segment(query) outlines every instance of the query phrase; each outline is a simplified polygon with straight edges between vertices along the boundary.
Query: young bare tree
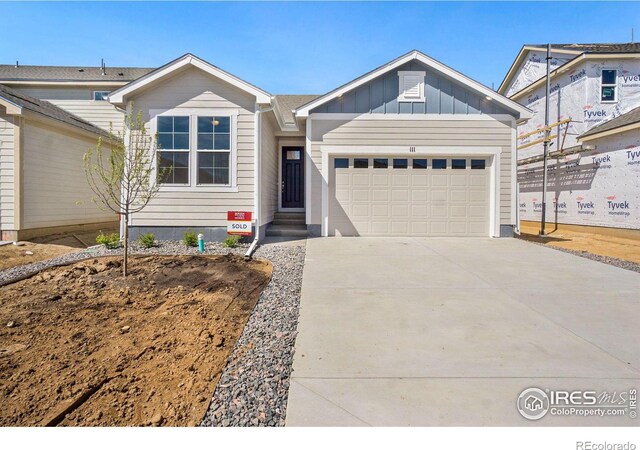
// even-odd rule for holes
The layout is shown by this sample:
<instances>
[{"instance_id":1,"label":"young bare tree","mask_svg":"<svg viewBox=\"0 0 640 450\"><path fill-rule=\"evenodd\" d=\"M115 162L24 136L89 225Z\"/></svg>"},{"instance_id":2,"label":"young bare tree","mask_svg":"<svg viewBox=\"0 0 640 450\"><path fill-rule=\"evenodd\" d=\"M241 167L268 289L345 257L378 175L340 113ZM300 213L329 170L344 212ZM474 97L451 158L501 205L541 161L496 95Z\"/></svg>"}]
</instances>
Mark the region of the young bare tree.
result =
<instances>
[{"instance_id":1,"label":"young bare tree","mask_svg":"<svg viewBox=\"0 0 640 450\"><path fill-rule=\"evenodd\" d=\"M123 276L128 276L128 224L130 215L142 210L158 192L159 186L156 180L163 177L161 172L156 179L156 167L155 167L157 144L155 137L148 134L141 112L135 113L127 113L125 117L125 132L114 132L110 130L106 142L100 137L95 148L90 149L84 156L84 168L87 181L95 196L91 200L102 210L110 210L120 215L124 222L124 245Z\"/></svg>"}]
</instances>

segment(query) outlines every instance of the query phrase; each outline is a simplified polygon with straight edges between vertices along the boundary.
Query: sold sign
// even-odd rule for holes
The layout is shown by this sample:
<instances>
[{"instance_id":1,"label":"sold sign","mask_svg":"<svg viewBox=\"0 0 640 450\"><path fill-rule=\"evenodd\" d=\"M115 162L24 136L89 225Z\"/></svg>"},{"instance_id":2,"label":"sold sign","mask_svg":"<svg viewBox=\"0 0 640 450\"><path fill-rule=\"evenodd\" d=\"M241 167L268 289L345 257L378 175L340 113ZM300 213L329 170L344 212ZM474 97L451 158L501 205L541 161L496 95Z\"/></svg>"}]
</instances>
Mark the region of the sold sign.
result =
<instances>
[{"instance_id":1,"label":"sold sign","mask_svg":"<svg viewBox=\"0 0 640 450\"><path fill-rule=\"evenodd\" d=\"M231 235L250 236L252 233L252 228L251 224L252 218L252 213L243 211L228 211L227 216L227 233Z\"/></svg>"}]
</instances>

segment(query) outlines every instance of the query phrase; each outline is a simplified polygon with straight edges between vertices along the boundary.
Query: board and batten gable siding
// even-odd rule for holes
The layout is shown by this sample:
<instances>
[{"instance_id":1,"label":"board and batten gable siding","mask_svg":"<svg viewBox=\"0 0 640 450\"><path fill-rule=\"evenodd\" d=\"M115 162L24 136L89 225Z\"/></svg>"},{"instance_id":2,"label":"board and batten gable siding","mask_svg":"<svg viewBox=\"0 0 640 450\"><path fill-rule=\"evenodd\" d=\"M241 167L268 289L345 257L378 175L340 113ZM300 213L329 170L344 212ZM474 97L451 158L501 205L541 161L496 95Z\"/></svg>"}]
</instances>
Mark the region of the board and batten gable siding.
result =
<instances>
[{"instance_id":1,"label":"board and batten gable siding","mask_svg":"<svg viewBox=\"0 0 640 450\"><path fill-rule=\"evenodd\" d=\"M272 112L267 113L263 113L261 119L261 144L260 148L261 154L261 172L260 185L261 207L261 213L260 224L266 224L272 222L274 218L274 213L278 210L279 180L279 163L278 138L274 135L278 127Z\"/></svg>"},{"instance_id":2,"label":"board and batten gable siding","mask_svg":"<svg viewBox=\"0 0 640 450\"><path fill-rule=\"evenodd\" d=\"M97 139L51 127L43 124L27 121L22 125L22 160L23 170L22 203L23 207L22 216L23 223L21 229L29 229L117 221L117 216L112 211L102 211L90 200L94 195L86 181L83 165L83 156L88 149L96 145Z\"/></svg>"},{"instance_id":3,"label":"board and batten gable siding","mask_svg":"<svg viewBox=\"0 0 640 450\"><path fill-rule=\"evenodd\" d=\"M311 113L346 113L405 114L508 114L507 111L483 97L469 90L458 83L439 74L416 60L405 64L331 101L312 110ZM399 80L398 71L425 71L425 102L399 102Z\"/></svg>"},{"instance_id":4,"label":"board and batten gable siding","mask_svg":"<svg viewBox=\"0 0 640 450\"><path fill-rule=\"evenodd\" d=\"M512 225L515 220L512 216L512 170L513 166L512 143L515 121L487 120L434 120L424 119L396 120L381 120L367 119L366 114L351 120L313 120L312 125L311 147L310 154L313 164L316 168L311 175L311 201L313 205L321 205L322 191L322 156L321 145L341 146L388 146L430 146L436 148L467 146L472 147L500 147L502 151L500 163L500 224ZM310 223L315 224L321 223L321 208L317 206L312 209Z\"/></svg>"},{"instance_id":5,"label":"board and batten gable siding","mask_svg":"<svg viewBox=\"0 0 640 450\"><path fill-rule=\"evenodd\" d=\"M175 115L179 115L181 109L185 109L185 115L191 115L191 111L201 110L203 115L210 115L211 110L227 112L237 122L237 192L230 191L212 192L212 187L194 185L196 180L191 180L191 186L178 188L168 185L163 186L158 194L143 211L133 215L130 225L150 227L174 226L213 227L226 226L227 211L231 210L254 211L255 101L254 97L194 67L190 67L152 88L132 98L134 111L142 111L149 130L153 130L158 111L175 111Z\"/></svg>"},{"instance_id":6,"label":"board and batten gable siding","mask_svg":"<svg viewBox=\"0 0 640 450\"><path fill-rule=\"evenodd\" d=\"M120 86L101 86L85 88L45 87L32 88L34 87L13 86L17 89L33 97L47 101L103 129L109 131L111 127L115 133L123 131L124 123L124 113L111 104L107 101L93 101L93 95L94 91L115 91Z\"/></svg>"},{"instance_id":7,"label":"board and batten gable siding","mask_svg":"<svg viewBox=\"0 0 640 450\"><path fill-rule=\"evenodd\" d=\"M4 118L0 118L0 230L10 230L14 229L15 206L15 189L14 185L15 181L14 173L15 161L14 145L15 139L16 127L13 122L16 119L9 117Z\"/></svg>"}]
</instances>

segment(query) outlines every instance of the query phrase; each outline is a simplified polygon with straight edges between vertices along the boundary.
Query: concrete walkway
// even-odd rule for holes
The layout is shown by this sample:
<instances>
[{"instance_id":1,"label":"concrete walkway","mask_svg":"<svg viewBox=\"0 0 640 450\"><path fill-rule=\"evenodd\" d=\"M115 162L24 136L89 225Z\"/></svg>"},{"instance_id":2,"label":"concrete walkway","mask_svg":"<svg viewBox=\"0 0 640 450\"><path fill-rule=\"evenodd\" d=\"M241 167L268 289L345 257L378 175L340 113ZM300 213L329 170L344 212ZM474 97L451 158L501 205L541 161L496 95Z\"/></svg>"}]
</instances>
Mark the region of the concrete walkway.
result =
<instances>
[{"instance_id":1,"label":"concrete walkway","mask_svg":"<svg viewBox=\"0 0 640 450\"><path fill-rule=\"evenodd\" d=\"M287 412L287 425L297 426L564 425L640 425L638 419L611 417L546 416L537 422L522 418L516 408L517 397L524 388L621 391L640 387L640 278L639 274L514 239L323 238L308 240L295 359Z\"/></svg>"}]
</instances>

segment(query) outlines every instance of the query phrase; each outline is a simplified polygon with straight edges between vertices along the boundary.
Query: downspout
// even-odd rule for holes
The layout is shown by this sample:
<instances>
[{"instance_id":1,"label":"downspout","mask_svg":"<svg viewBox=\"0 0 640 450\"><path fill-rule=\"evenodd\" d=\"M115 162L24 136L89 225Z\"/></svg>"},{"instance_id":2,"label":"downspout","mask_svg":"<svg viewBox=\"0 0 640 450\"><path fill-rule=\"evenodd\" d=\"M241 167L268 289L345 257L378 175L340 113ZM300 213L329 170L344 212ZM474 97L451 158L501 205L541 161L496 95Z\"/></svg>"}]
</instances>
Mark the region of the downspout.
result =
<instances>
[{"instance_id":1,"label":"downspout","mask_svg":"<svg viewBox=\"0 0 640 450\"><path fill-rule=\"evenodd\" d=\"M256 105L255 134L254 177L254 201L255 223L255 236L253 241L244 256L246 259L250 259L259 242L260 236L261 208L261 192L260 188L261 184L261 153L262 142L261 138L262 124L262 113L272 111L274 106L262 110L257 103Z\"/></svg>"}]
</instances>

